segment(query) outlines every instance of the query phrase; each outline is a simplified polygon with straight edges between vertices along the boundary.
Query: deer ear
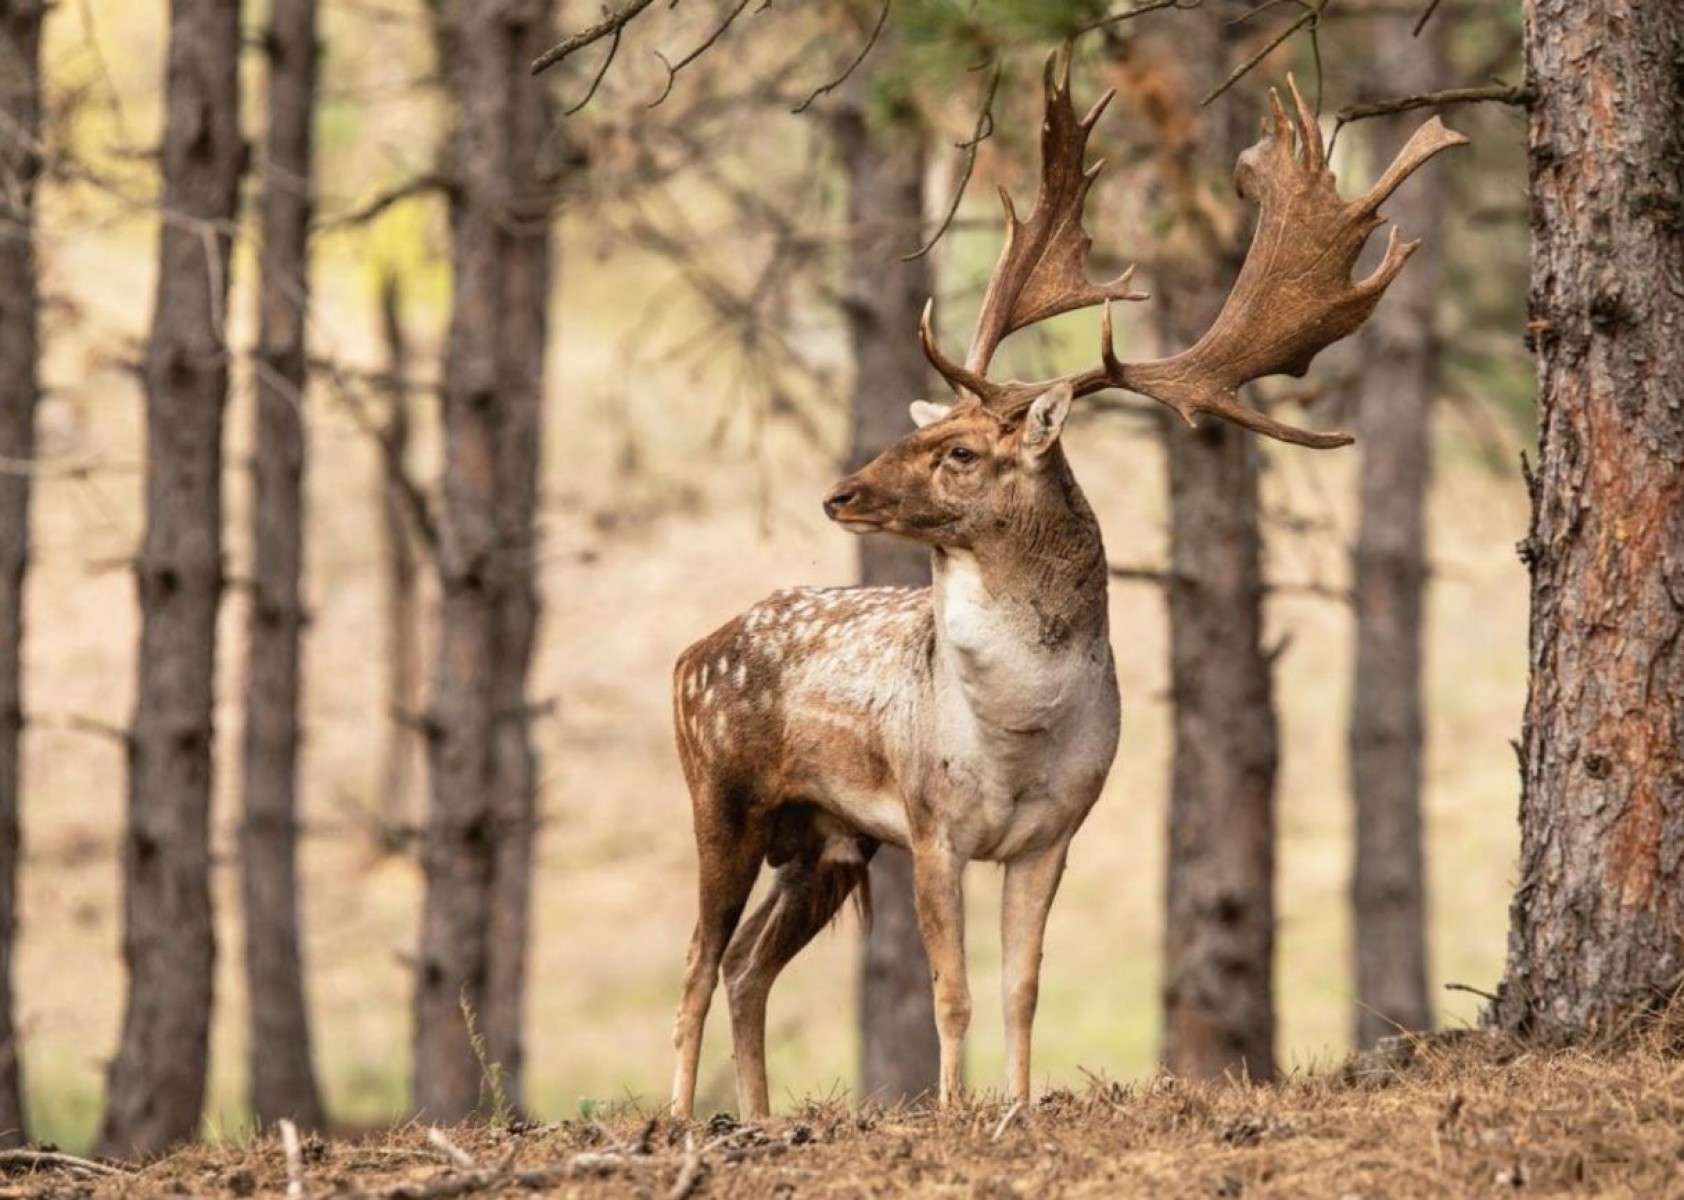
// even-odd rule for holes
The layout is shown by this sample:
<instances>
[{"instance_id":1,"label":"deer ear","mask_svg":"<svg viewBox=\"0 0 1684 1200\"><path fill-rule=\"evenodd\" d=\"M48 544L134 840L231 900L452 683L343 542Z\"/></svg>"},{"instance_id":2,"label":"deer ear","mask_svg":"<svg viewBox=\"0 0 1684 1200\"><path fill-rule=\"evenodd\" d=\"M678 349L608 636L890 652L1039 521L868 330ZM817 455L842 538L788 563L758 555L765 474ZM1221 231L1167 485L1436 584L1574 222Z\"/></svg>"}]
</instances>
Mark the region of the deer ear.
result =
<instances>
[{"instance_id":1,"label":"deer ear","mask_svg":"<svg viewBox=\"0 0 1684 1200\"><path fill-rule=\"evenodd\" d=\"M921 429L944 418L950 413L952 406L921 400L911 402L910 413L915 426Z\"/></svg>"},{"instance_id":2,"label":"deer ear","mask_svg":"<svg viewBox=\"0 0 1684 1200\"><path fill-rule=\"evenodd\" d=\"M1035 399L1029 410L1025 422L1022 446L1030 456L1037 457L1049 450L1058 441L1073 399L1073 391L1070 383L1064 382L1055 386Z\"/></svg>"}]
</instances>

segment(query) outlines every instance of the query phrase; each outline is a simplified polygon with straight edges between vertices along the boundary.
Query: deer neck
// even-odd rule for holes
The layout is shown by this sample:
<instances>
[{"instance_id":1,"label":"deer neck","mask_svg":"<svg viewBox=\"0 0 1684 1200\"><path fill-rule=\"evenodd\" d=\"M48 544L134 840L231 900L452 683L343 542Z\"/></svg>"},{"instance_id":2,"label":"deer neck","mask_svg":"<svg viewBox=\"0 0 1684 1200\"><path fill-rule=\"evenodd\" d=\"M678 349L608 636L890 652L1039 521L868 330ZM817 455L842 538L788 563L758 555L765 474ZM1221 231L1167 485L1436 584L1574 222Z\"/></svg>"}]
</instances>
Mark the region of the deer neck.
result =
<instances>
[{"instance_id":1,"label":"deer neck","mask_svg":"<svg viewBox=\"0 0 1684 1200\"><path fill-rule=\"evenodd\" d=\"M933 583L938 669L957 685L972 712L991 723L1018 730L1041 729L1053 708L1066 700L1072 668L1081 675L1109 671L1106 560L1098 524L1067 468L1061 464L1056 487L1043 488L1037 504L1027 507L1002 529L968 549L938 549L933 556Z\"/></svg>"}]
</instances>

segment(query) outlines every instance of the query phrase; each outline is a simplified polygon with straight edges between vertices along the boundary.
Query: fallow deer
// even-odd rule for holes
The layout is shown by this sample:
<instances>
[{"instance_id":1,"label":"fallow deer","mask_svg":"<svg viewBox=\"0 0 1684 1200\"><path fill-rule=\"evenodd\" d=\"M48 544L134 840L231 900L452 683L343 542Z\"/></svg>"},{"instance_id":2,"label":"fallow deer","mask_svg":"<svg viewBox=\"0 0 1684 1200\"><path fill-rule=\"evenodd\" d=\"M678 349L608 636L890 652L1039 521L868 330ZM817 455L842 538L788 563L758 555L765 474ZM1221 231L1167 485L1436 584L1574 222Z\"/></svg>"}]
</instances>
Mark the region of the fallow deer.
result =
<instances>
[{"instance_id":1,"label":"fallow deer","mask_svg":"<svg viewBox=\"0 0 1684 1200\"><path fill-rule=\"evenodd\" d=\"M1100 164L1084 166L1087 137L1112 94L1077 119L1064 72L1048 60L1039 193L1028 219L1020 219L1003 189L1007 233L965 362L953 362L938 349L927 306L919 335L928 358L958 393L954 405L912 404L915 432L833 488L823 508L848 531L883 531L929 545L934 559L931 588L798 589L776 593L682 653L674 671L677 746L691 795L700 864L700 915L691 941L675 1031L674 1112L691 1115L703 1024L722 966L727 984L741 1111L754 1118L769 1113L764 1044L767 996L778 973L853 894L866 906L866 865L880 843L911 849L919 926L931 963L940 1049L939 1102L959 1093L962 1044L971 1012L963 949L961 871L973 859L1004 864L1003 961L1008 1093L1021 1102L1030 1096L1030 1043L1045 925L1072 838L1102 790L1119 738L1120 704L1107 626L1107 562L1098 525L1059 444L1072 399L1113 387L1153 397L1191 422L1205 412L1278 440L1321 449L1350 443L1348 435L1295 429L1238 402L1237 388L1262 375L1303 374L1318 351L1358 329L1417 243L1390 242L1380 266L1361 282L1349 276L1386 196L1434 153L1466 140L1431 119L1365 195L1349 202L1338 197L1315 119L1289 78L1290 114L1273 92L1262 139L1238 158L1236 187L1261 210L1252 246L1221 314L1194 347L1167 359L1123 363L1113 351L1109 302L1136 299L1128 272L1102 285L1088 281L1082 208ZM1096 305L1104 306L1100 364L1050 382L991 381L989 361L1006 335L1057 314ZM776 870L768 896L739 929L739 922L763 861Z\"/></svg>"}]
</instances>

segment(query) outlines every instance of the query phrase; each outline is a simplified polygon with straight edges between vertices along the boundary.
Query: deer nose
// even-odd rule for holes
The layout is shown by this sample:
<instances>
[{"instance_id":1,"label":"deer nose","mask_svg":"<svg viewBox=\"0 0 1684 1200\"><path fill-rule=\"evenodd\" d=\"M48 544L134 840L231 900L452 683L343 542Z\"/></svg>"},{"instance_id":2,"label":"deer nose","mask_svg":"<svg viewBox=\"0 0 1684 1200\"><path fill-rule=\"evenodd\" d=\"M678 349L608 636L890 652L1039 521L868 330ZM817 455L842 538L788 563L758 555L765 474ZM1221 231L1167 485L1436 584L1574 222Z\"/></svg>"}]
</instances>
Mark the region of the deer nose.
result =
<instances>
[{"instance_id":1,"label":"deer nose","mask_svg":"<svg viewBox=\"0 0 1684 1200\"><path fill-rule=\"evenodd\" d=\"M830 495L823 501L823 507L827 516L833 519L858 496L858 488L850 481L844 481L836 486Z\"/></svg>"}]
</instances>

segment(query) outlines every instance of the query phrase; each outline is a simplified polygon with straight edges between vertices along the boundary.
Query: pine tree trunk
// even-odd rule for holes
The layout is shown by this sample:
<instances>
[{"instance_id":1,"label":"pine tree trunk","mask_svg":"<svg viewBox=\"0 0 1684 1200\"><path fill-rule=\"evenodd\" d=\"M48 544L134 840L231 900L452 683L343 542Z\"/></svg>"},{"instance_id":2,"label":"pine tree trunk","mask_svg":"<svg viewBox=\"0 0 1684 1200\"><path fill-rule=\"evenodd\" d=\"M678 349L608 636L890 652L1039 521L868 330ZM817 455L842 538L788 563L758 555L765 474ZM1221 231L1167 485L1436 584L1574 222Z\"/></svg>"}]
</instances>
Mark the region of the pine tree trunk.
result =
<instances>
[{"instance_id":1,"label":"pine tree trunk","mask_svg":"<svg viewBox=\"0 0 1684 1200\"><path fill-rule=\"evenodd\" d=\"M534 857L538 833L538 763L531 730L534 707L527 689L540 605L537 581L539 480L541 473L545 369L552 270L550 227L555 180L537 156L554 131L555 113L548 88L518 70L556 42L552 3L528 3L510 35L514 77L508 85L512 155L508 163L509 208L501 251L503 299L501 419L498 435L498 502L499 576L494 693L496 739L493 750L497 842L491 916L486 1025L489 1052L501 1070L507 1104L517 1112L525 1108L523 1035Z\"/></svg>"},{"instance_id":2,"label":"pine tree trunk","mask_svg":"<svg viewBox=\"0 0 1684 1200\"><path fill-rule=\"evenodd\" d=\"M1264 1081L1273 1077L1274 800L1277 740L1270 659L1262 644L1263 586L1259 491L1260 448L1255 435L1211 419L1194 433L1173 417L1163 423L1170 495L1170 580L1168 584L1174 741L1169 815L1163 990L1163 1063L1181 1077L1214 1078L1231 1071ZM1232 95L1201 111L1196 105L1226 74L1224 53L1181 54L1179 45L1229 46L1227 5L1178 14L1173 46L1161 41L1144 53L1157 57L1169 98L1163 126L1167 213L1177 227L1176 253L1161 271L1154 301L1166 350L1187 347L1211 326L1244 257L1243 222L1219 229L1210 214L1234 207L1230 180L1237 156L1255 137L1255 107Z\"/></svg>"},{"instance_id":3,"label":"pine tree trunk","mask_svg":"<svg viewBox=\"0 0 1684 1200\"><path fill-rule=\"evenodd\" d=\"M483 1074L496 1067L500 1094L486 1093L487 1102L520 1102L520 1034L535 814L535 773L525 684L536 617L535 517L549 264L550 183L535 164L551 117L542 84L527 76L525 65L550 39L553 5L544 0L517 0L490 17L461 2L446 5L440 17L441 52L458 118L450 165L454 298L444 373L445 457L439 555L442 610L430 726L429 759L432 793L424 860L427 883L415 1015L415 1099L432 1120L460 1119L479 1106ZM470 1042L463 1009L471 1012L485 1041L478 1051Z\"/></svg>"},{"instance_id":4,"label":"pine tree trunk","mask_svg":"<svg viewBox=\"0 0 1684 1200\"><path fill-rule=\"evenodd\" d=\"M129 985L118 1052L111 1066L101 1148L111 1156L148 1155L196 1135L204 1097L215 949L209 889L209 827L216 620L222 587L221 507L222 430L229 369L225 330L231 228L245 152L238 128L239 4L234 0L171 0L161 205L175 217L162 225L154 318L144 366L147 438L146 527L136 571L142 616L135 713L130 737L128 825L124 845L124 953Z\"/></svg>"},{"instance_id":5,"label":"pine tree trunk","mask_svg":"<svg viewBox=\"0 0 1684 1200\"><path fill-rule=\"evenodd\" d=\"M1530 682L1522 734L1521 873L1512 906L1507 976L1494 1016L1503 1026L1552 1038L1587 1040L1631 1029L1672 1002L1684 977L1684 857L1684 434L1684 85L1684 13L1675 5L1588 6L1563 0L1526 0L1522 7L1528 79L1535 92L1529 131L1533 248L1530 328L1538 360L1540 432L1531 528L1521 550L1531 569Z\"/></svg>"},{"instance_id":6,"label":"pine tree trunk","mask_svg":"<svg viewBox=\"0 0 1684 1200\"><path fill-rule=\"evenodd\" d=\"M1387 214L1410 238L1428 235L1362 334L1363 373L1358 391L1361 520L1354 555L1356 649L1349 734L1350 776L1355 815L1355 861L1352 881L1355 1043L1367 1047L1383 1036L1430 1029L1433 1017L1427 989L1426 908L1421 806L1423 735L1421 684L1423 605L1427 569L1425 512L1430 469L1428 415L1437 377L1436 297L1439 289L1442 239L1433 235L1442 225L1445 176L1428 170L1393 197ZM1374 52L1391 63L1381 85L1392 95L1423 93L1439 87L1437 33L1447 25L1436 19L1419 42L1408 39L1413 15L1374 19ZM1389 163L1421 122L1417 113L1375 119L1368 129L1375 163Z\"/></svg>"},{"instance_id":7,"label":"pine tree trunk","mask_svg":"<svg viewBox=\"0 0 1684 1200\"><path fill-rule=\"evenodd\" d=\"M296 867L298 834L299 656L304 614L302 602L305 350L305 329L309 290L307 238L310 213L316 50L316 0L273 0L264 42L268 58L267 133L261 210L262 250L255 380L252 530L253 574L249 613L244 758L244 820L240 836L250 1022L248 1051L250 1103L260 1125L288 1117L307 1129L322 1126L324 1116L313 1065L300 936Z\"/></svg>"},{"instance_id":8,"label":"pine tree trunk","mask_svg":"<svg viewBox=\"0 0 1684 1200\"><path fill-rule=\"evenodd\" d=\"M909 402L930 395L929 374L915 334L922 306L934 291L927 257L908 264L899 260L919 240L927 138L914 124L880 125L867 121L862 80L850 88L832 119L846 185L850 242L843 308L855 370L851 403L852 429L849 471L857 469L910 431ZM873 920L862 947L859 1005L860 1096L891 1104L935 1090L940 1064L930 971L916 917L910 856L887 846L876 853L870 868ZM867 585L928 586L930 575L929 552L922 547L875 534L862 539L859 550L860 581Z\"/></svg>"},{"instance_id":9,"label":"pine tree trunk","mask_svg":"<svg viewBox=\"0 0 1684 1200\"><path fill-rule=\"evenodd\" d=\"M14 1020L12 953L17 934L17 879L20 851L23 600L29 549L30 466L35 453L35 416L39 395L39 301L34 242L34 193L39 164L34 145L40 134L41 73L40 36L45 7L39 0L0 0L0 463L0 640L0 1149L21 1145L25 1140L19 1050Z\"/></svg>"},{"instance_id":10,"label":"pine tree trunk","mask_svg":"<svg viewBox=\"0 0 1684 1200\"><path fill-rule=\"evenodd\" d=\"M411 424L407 344L404 332L400 288L396 276L388 275L381 281L380 320L387 355L385 397L387 407L380 434L384 447L378 476L377 497L381 514L385 663L388 712L385 723L380 800L380 826L387 849L400 847L413 821L411 798L416 754L413 719L422 704L422 672L416 536L389 464L407 463Z\"/></svg>"}]
</instances>

